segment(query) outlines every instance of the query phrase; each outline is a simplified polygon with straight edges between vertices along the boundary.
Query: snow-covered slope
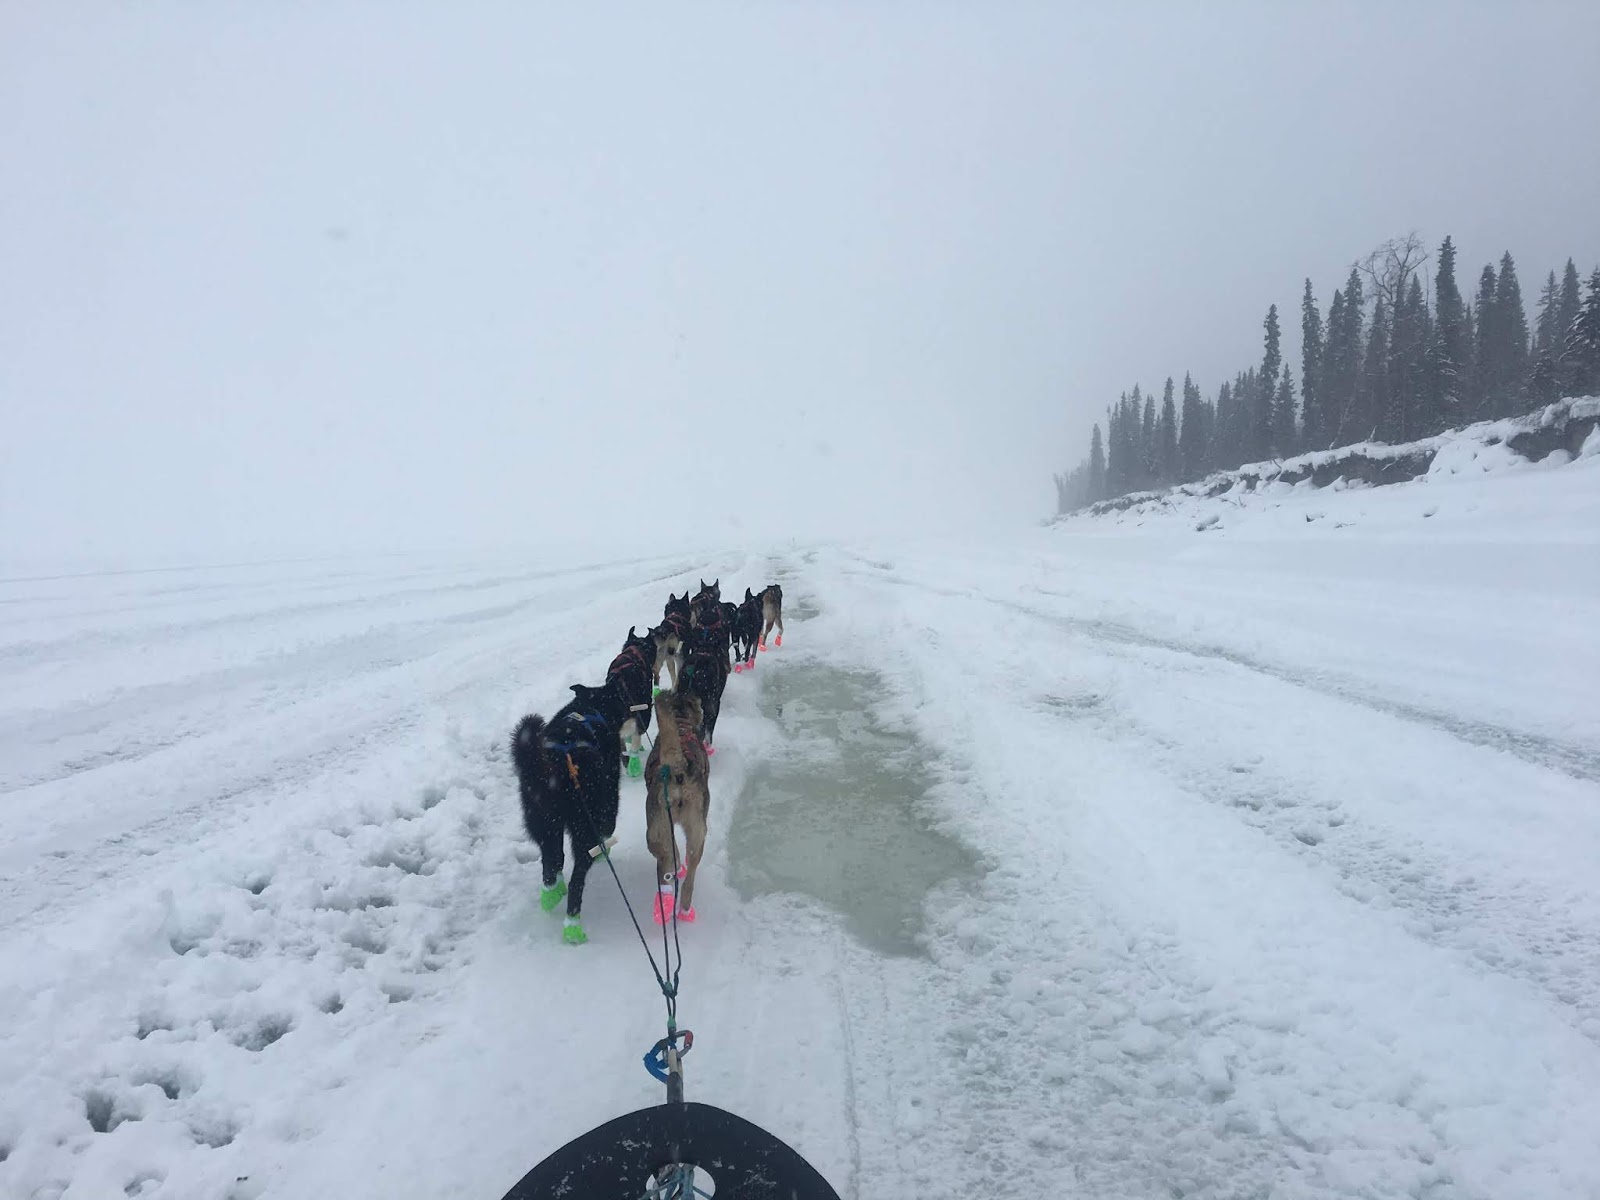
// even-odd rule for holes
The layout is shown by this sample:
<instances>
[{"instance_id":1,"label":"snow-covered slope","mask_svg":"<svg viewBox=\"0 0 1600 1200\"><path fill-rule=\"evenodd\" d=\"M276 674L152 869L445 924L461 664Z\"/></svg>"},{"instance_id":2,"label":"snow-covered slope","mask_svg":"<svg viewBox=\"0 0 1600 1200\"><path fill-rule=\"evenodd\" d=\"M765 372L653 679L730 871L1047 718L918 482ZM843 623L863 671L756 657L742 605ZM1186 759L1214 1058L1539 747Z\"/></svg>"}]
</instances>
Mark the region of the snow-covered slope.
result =
<instances>
[{"instance_id":1,"label":"snow-covered slope","mask_svg":"<svg viewBox=\"0 0 1600 1200\"><path fill-rule=\"evenodd\" d=\"M1418 511L1430 517L1438 508L1436 501L1465 495L1469 513L1479 512L1477 491L1443 492L1427 486L1474 482L1483 475L1534 469L1549 470L1600 455L1600 396L1565 399L1522 417L1480 423L1408 444L1361 443L1218 472L1199 481L1156 491L1129 493L1053 519L1048 524L1083 531L1110 520L1118 535L1130 527L1172 529L1186 526L1198 532L1236 527L1256 514L1284 511L1312 523L1326 516L1313 496L1366 488L1411 487L1398 502L1387 497L1354 510L1346 506L1344 516L1364 517L1369 508L1396 514ZM1512 510L1520 534L1524 519L1533 518L1545 529L1562 514L1550 510L1542 493ZM1474 518L1466 527L1469 539L1483 532ZM1512 497L1502 491L1496 498L1502 503ZM1593 487L1577 489L1579 495L1592 494Z\"/></svg>"},{"instance_id":2,"label":"snow-covered slope","mask_svg":"<svg viewBox=\"0 0 1600 1200\"><path fill-rule=\"evenodd\" d=\"M1203 534L1190 513L1084 518L981 547L909 544L600 564L327 564L15 581L0 584L0 812L0 1195L55 1197L498 1197L524 1169L572 1135L661 1095L638 1061L661 1030L662 1002L613 885L591 876L588 947L562 947L520 828L504 741L518 715L559 704L568 681L597 678L629 625L654 619L668 590L717 573L737 587L783 577L790 615L786 645L729 685L698 924L685 931L682 1020L697 1033L688 1093L746 1115L794 1144L848 1196L1591 1197L1600 1189L1600 491L1600 456L1571 463L1379 489L1205 500L1230 514ZM858 937L835 860L893 886L915 839L880 844L886 795L840 765L863 746L882 750L884 773L914 783L913 818L962 846L971 870L929 891L915 954ZM617 865L637 903L650 893L640 783L626 781ZM791 851L785 813L811 842Z\"/></svg>"}]
</instances>

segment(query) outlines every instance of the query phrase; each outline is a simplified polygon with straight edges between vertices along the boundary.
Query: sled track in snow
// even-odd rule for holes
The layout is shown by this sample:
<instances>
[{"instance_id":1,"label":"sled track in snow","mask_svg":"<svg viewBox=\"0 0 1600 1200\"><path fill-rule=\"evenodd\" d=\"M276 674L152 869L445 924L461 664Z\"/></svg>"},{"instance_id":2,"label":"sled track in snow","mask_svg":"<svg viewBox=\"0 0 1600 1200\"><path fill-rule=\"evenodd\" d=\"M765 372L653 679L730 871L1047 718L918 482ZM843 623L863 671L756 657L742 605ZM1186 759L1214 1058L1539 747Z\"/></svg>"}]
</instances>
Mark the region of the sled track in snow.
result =
<instances>
[{"instance_id":1,"label":"sled track in snow","mask_svg":"<svg viewBox=\"0 0 1600 1200\"><path fill-rule=\"evenodd\" d=\"M1526 762L1588 782L1600 782L1600 752L1537 734L1478 721L1379 695L1317 673L1305 673L1213 645L1192 644L1153 636L1131 627L1108 622L1067 618L1014 602L996 601L1021 613L1083 633L1098 640L1155 649L1192 657L1226 662L1285 683L1365 707L1402 720L1435 728L1461 741L1512 754ZM1041 594L1061 595L1040 589Z\"/></svg>"},{"instance_id":2,"label":"sled track in snow","mask_svg":"<svg viewBox=\"0 0 1600 1200\"><path fill-rule=\"evenodd\" d=\"M962 589L948 588L889 575L885 565L858 560L871 569L866 578L955 598L976 599L1102 642L1160 650L1193 658L1225 662L1257 674L1413 723L1435 728L1463 742L1511 754L1525 762L1587 782L1600 783L1600 749L1571 744L1561 740L1472 719L1383 696L1317 672L1304 672L1214 645L1199 644L1164 638L1119 623L1071 617L1016 601ZM1068 594L1035 587L1035 594L1068 598Z\"/></svg>"},{"instance_id":3,"label":"sled track in snow","mask_svg":"<svg viewBox=\"0 0 1600 1200\"><path fill-rule=\"evenodd\" d=\"M1285 777L1264 792L1253 768L1213 765L1187 757L1157 731L1146 729L1138 736L1166 773L1208 801L1232 807L1245 822L1293 852L1310 855L1334 869L1338 889L1364 905L1372 899L1363 889L1370 886L1410 917L1410 932L1420 940L1467 956L1492 973L1518 979L1546 995L1584 1037L1600 1045L1600 1009L1587 982L1600 972L1600 941L1583 913L1566 908L1554 895L1539 897L1517 886L1500 891L1455 868L1426 843L1397 842L1379 830L1365 829L1336 803L1302 804L1299 783ZM1123 624L1073 618L1000 597L895 578L874 563L875 570L860 575L875 582L890 582L958 600L977 599L1097 643L1177 655L1245 670L1253 675L1448 736L1461 743L1507 752L1526 765L1583 782L1600 779L1600 755L1553 741L1450 716L1360 692L1327 679L1300 675L1282 666L1222 649L1155 637ZM1097 698L1041 697L1043 705L1071 719L1105 719ZM1127 737L1134 731L1124 726L1107 735Z\"/></svg>"}]
</instances>

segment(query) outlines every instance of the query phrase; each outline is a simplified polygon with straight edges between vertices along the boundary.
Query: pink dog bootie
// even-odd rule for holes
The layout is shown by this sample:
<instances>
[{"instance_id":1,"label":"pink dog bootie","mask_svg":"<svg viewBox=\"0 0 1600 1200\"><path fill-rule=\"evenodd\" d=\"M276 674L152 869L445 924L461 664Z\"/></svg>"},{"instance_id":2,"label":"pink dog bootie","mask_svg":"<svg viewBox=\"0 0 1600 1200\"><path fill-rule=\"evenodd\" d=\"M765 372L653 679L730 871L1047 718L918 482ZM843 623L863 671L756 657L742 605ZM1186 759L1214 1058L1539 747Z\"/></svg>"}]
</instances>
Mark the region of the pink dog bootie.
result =
<instances>
[{"instance_id":1,"label":"pink dog bootie","mask_svg":"<svg viewBox=\"0 0 1600 1200\"><path fill-rule=\"evenodd\" d=\"M676 899L671 885L661 885L655 901L653 915L654 923L662 927L675 918L679 923L693 923L698 915L692 905L680 909L676 907ZM682 873L685 868L680 868L679 879L683 877Z\"/></svg>"}]
</instances>

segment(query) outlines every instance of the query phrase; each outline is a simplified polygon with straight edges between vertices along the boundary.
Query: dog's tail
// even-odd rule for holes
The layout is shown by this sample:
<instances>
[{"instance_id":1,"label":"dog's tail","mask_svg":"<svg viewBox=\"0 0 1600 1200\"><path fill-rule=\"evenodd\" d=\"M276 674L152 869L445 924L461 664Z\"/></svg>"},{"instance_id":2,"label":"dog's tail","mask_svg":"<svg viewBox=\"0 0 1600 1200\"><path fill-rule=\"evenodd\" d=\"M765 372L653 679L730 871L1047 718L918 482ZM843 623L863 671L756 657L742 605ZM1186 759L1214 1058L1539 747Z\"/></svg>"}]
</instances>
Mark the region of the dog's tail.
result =
<instances>
[{"instance_id":1,"label":"dog's tail","mask_svg":"<svg viewBox=\"0 0 1600 1200\"><path fill-rule=\"evenodd\" d=\"M542 741L546 726L544 718L536 714L525 716L519 723L513 735L511 749L513 762L520 781L525 785L541 779L545 769L542 750Z\"/></svg>"}]
</instances>

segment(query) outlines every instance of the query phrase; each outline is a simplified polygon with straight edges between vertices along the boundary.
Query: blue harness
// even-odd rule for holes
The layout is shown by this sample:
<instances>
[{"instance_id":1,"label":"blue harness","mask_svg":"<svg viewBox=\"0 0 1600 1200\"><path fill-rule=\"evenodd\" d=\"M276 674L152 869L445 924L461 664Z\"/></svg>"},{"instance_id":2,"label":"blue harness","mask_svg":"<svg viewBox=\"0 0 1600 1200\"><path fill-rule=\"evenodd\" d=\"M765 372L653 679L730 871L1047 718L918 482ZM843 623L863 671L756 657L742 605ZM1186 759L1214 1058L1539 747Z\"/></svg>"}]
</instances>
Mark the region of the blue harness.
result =
<instances>
[{"instance_id":1,"label":"blue harness","mask_svg":"<svg viewBox=\"0 0 1600 1200\"><path fill-rule=\"evenodd\" d=\"M561 742L546 739L544 744L547 748L563 754L570 754L581 749L600 750L599 735L594 732L597 726L600 731L610 730L609 723L598 712L584 713L573 711L562 718L561 724L568 727L576 725L580 731L572 740Z\"/></svg>"}]
</instances>

